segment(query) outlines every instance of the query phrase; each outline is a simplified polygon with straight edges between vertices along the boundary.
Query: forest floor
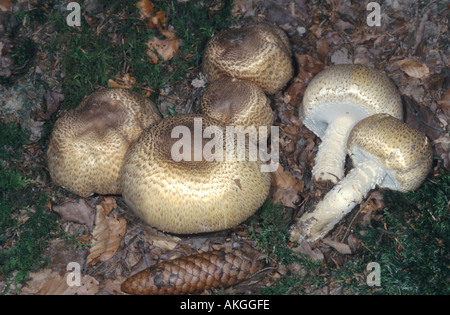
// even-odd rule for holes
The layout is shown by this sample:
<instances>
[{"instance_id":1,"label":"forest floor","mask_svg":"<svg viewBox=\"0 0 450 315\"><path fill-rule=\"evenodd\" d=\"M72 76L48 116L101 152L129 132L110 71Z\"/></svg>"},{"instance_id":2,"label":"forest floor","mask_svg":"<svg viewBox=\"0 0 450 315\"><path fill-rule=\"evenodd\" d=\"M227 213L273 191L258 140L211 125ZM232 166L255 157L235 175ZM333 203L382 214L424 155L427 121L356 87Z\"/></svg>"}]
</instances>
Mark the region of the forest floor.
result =
<instances>
[{"instance_id":1,"label":"forest floor","mask_svg":"<svg viewBox=\"0 0 450 315\"><path fill-rule=\"evenodd\" d=\"M120 283L135 273L159 262L214 250L257 252L266 263L266 267L243 283L227 288L214 288L203 293L247 294L449 294L449 274L450 219L448 197L450 193L450 138L449 134L450 92L448 5L445 1L388 0L368 10L366 1L214 0L107 1L97 0L81 1L81 26L69 26L66 20L68 1L6 1L0 3L0 274L0 292L4 294L121 294ZM84 199L52 184L46 165L45 152L54 122L65 112L77 106L84 97L100 88L117 87L130 88L153 100L164 116L198 112L200 99L207 82L201 71L202 53L208 39L222 29L256 17L262 18L281 27L288 35L292 48L295 74L284 90L270 97L276 116L275 125L280 127L280 168L273 174L270 198L256 214L235 228L225 231L195 235L176 235L160 232L142 223L128 208L121 196L94 196ZM310 80L328 66L343 63L365 64L385 71L397 86L402 96L406 123L426 134L433 144L434 158L432 171L418 191L404 194L375 189L322 241L297 243L289 240L289 231L302 214L312 209L332 187L331 183L313 181L311 170L320 140L302 124L298 116L303 94ZM367 268L372 261L380 265L381 285L369 285L367 281L372 269ZM65 277L79 266L83 285L69 287Z\"/></svg>"}]
</instances>

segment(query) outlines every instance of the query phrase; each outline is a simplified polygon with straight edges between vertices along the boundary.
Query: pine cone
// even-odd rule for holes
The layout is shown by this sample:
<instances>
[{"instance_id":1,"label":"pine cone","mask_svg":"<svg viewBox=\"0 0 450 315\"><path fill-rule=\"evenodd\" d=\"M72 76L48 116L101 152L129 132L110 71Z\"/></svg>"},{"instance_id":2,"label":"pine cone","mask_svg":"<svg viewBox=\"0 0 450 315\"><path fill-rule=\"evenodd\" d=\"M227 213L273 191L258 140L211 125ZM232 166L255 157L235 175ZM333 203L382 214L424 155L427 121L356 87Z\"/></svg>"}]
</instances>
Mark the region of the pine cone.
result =
<instances>
[{"instance_id":1,"label":"pine cone","mask_svg":"<svg viewBox=\"0 0 450 315\"><path fill-rule=\"evenodd\" d=\"M231 252L214 251L161 262L146 269L136 274L129 278L122 284L121 289L123 292L131 294L174 294L178 295L183 294L195 294L211 288L224 288L238 283L249 278L264 266L264 261L252 259L239 250Z\"/></svg>"}]
</instances>

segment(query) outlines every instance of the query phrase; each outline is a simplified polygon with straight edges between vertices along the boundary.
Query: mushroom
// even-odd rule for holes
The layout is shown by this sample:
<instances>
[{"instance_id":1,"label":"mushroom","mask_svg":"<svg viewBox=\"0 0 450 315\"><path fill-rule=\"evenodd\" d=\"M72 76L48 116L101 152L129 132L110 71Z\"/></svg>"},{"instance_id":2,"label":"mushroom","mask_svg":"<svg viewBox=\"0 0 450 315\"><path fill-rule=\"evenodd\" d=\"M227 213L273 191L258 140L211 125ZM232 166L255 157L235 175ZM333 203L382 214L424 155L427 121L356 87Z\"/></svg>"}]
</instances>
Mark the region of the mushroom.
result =
<instances>
[{"instance_id":1,"label":"mushroom","mask_svg":"<svg viewBox=\"0 0 450 315\"><path fill-rule=\"evenodd\" d=\"M430 171L432 163L432 149L428 138L420 132L399 120L387 114L377 114L360 121L351 131L348 141L348 151L353 161L354 167L347 176L329 191L322 201L318 203L314 211L303 215L299 222L300 231L294 229L291 235L294 239L305 238L310 241L315 241L325 236L355 205L360 203L367 193L377 185L382 188L406 192L418 188Z\"/></svg>"},{"instance_id":2,"label":"mushroom","mask_svg":"<svg viewBox=\"0 0 450 315\"><path fill-rule=\"evenodd\" d=\"M87 197L93 193L104 194L120 194L119 174L125 154L144 129L163 119L154 103L140 95L131 91L123 89L108 89L93 93L85 98L77 108L67 112L57 120L52 132L47 153L48 168L53 182L82 197Z\"/></svg>"},{"instance_id":3,"label":"mushroom","mask_svg":"<svg viewBox=\"0 0 450 315\"><path fill-rule=\"evenodd\" d=\"M241 161L229 155L231 142L224 141L225 124L207 116L195 114L173 115L145 130L128 152L121 173L122 195L127 205L146 223L162 231L180 234L185 234L217 231L233 227L251 216L262 204L268 196L270 184L270 173L261 172L260 168L262 161L247 159ZM249 150L246 144L245 151Z\"/></svg>"},{"instance_id":4,"label":"mushroom","mask_svg":"<svg viewBox=\"0 0 450 315\"><path fill-rule=\"evenodd\" d=\"M268 94L274 94L284 87L291 78L293 74L293 69L291 59L291 51L289 41L287 35L279 28L271 24L264 22L243 24L240 28L229 28L217 34L210 39L206 46L203 58L203 70L210 82L215 80L221 76L226 75L235 78L251 81L259 85Z\"/></svg>"},{"instance_id":5,"label":"mushroom","mask_svg":"<svg viewBox=\"0 0 450 315\"><path fill-rule=\"evenodd\" d=\"M227 125L239 126L243 129L250 127L254 127L255 135L257 134L259 127L266 127L267 135L270 133L270 128L274 119L274 115L269 100L262 89L255 83L248 81L236 79L224 76L210 83L203 93L200 109L202 113L208 116L221 121Z\"/></svg>"},{"instance_id":6,"label":"mushroom","mask_svg":"<svg viewBox=\"0 0 450 315\"><path fill-rule=\"evenodd\" d=\"M312 173L317 180L329 180L335 183L344 176L344 167L347 150L346 145L349 134L355 124L366 117L379 113L386 113L402 120L403 112L401 97L394 83L381 71L362 65L345 64L332 66L316 75L308 86L304 94L302 107L300 109L299 115L302 119L305 126L316 134L322 140L317 153Z\"/></svg>"}]
</instances>

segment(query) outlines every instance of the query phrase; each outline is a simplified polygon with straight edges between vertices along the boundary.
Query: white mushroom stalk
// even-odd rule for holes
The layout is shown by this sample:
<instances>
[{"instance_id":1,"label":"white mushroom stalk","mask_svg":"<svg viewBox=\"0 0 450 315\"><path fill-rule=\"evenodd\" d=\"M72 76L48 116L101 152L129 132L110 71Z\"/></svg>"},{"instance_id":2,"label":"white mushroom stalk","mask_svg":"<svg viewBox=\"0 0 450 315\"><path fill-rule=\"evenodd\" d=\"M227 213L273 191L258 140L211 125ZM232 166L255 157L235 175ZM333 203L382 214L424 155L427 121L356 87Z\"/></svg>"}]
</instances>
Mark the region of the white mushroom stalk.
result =
<instances>
[{"instance_id":1,"label":"white mushroom stalk","mask_svg":"<svg viewBox=\"0 0 450 315\"><path fill-rule=\"evenodd\" d=\"M341 115L343 116L338 116L330 122L326 129L320 146L315 159L315 166L312 173L315 178L326 180L330 180L334 182L344 177L344 169L345 157L347 153L346 144L351 128L356 124L357 120L348 115Z\"/></svg>"},{"instance_id":2,"label":"white mushroom stalk","mask_svg":"<svg viewBox=\"0 0 450 315\"><path fill-rule=\"evenodd\" d=\"M369 160L356 165L343 180L338 183L324 198L317 206L315 210L311 213L307 213L300 219L303 227L302 231L307 237L309 241L314 241L323 237L358 204L360 204L363 199L377 184L381 184L387 174L385 168L379 163L373 160Z\"/></svg>"},{"instance_id":3,"label":"white mushroom stalk","mask_svg":"<svg viewBox=\"0 0 450 315\"><path fill-rule=\"evenodd\" d=\"M399 119L403 116L401 97L393 82L383 72L361 65L346 64L333 66L321 72L311 81L306 90L303 99L303 103L299 114L307 128L314 132L322 141L319 147L312 173L317 180L329 180L335 183L344 177L345 158L347 153L346 146L348 135L356 123L365 118L377 113L387 113Z\"/></svg>"},{"instance_id":4,"label":"white mushroom stalk","mask_svg":"<svg viewBox=\"0 0 450 315\"><path fill-rule=\"evenodd\" d=\"M405 192L415 189L421 184L429 172L432 164L432 152L430 143L426 136L397 119L387 114L378 114L363 120L356 125L349 135L348 146L349 153L353 160L354 167L345 178L336 185L317 205L314 211L303 215L298 224L299 229L294 228L290 236L297 240L306 239L311 242L322 238L359 203L364 199L368 192L377 186Z\"/></svg>"}]
</instances>

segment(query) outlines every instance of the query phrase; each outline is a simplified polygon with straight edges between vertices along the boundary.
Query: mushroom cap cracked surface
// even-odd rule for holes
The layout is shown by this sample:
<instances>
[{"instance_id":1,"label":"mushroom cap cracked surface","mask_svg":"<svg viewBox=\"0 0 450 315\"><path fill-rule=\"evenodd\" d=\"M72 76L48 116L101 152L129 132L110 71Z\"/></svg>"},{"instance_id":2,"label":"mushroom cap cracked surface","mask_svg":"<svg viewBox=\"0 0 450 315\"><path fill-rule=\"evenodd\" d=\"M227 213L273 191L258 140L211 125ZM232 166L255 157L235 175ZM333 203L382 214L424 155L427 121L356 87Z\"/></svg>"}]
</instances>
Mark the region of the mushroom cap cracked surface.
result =
<instances>
[{"instance_id":1,"label":"mushroom cap cracked surface","mask_svg":"<svg viewBox=\"0 0 450 315\"><path fill-rule=\"evenodd\" d=\"M389 77L382 71L364 65L344 64L332 66L322 71L314 77L308 85L303 97L303 102L299 114L307 128L314 132L318 137L322 137L325 133L327 125L338 116L344 114L355 116L357 121L377 113L387 113L398 119L402 119L403 115L403 111L401 97L395 85Z\"/></svg>"},{"instance_id":2,"label":"mushroom cap cracked surface","mask_svg":"<svg viewBox=\"0 0 450 315\"><path fill-rule=\"evenodd\" d=\"M104 194L120 194L119 174L125 154L133 142L137 139L144 129L162 119L161 115L154 103L140 95L131 91L123 89L108 89L96 92L84 98L78 107L67 112L57 120L53 129L47 151L47 158L48 166L52 180L55 184L83 197L87 197L93 193Z\"/></svg>"},{"instance_id":3,"label":"mushroom cap cracked surface","mask_svg":"<svg viewBox=\"0 0 450 315\"><path fill-rule=\"evenodd\" d=\"M378 184L383 187L404 192L416 189L423 181L430 171L432 164L432 147L430 142L424 134L399 120L387 114L377 114L360 121L353 129L350 134L348 141L348 149L354 164L358 164L365 160L370 158L375 160L382 164L386 169L388 173L383 182Z\"/></svg>"},{"instance_id":4,"label":"mushroom cap cracked surface","mask_svg":"<svg viewBox=\"0 0 450 315\"><path fill-rule=\"evenodd\" d=\"M250 126L255 126L257 131L259 126L264 126L267 128L267 134L270 134L270 128L274 119L274 115L269 100L262 89L255 83L248 81L231 78L225 76L211 82L205 90L201 102L201 112L206 115L215 119L219 120L228 125L241 126L245 129Z\"/></svg>"},{"instance_id":5,"label":"mushroom cap cracked surface","mask_svg":"<svg viewBox=\"0 0 450 315\"><path fill-rule=\"evenodd\" d=\"M221 76L225 75L254 82L260 86L267 94L274 94L283 88L292 77L293 73L290 44L287 35L278 27L265 22L243 24L240 28L229 28L217 34L210 39L206 47L203 59L203 70L210 82L215 80Z\"/></svg>"},{"instance_id":6,"label":"mushroom cap cracked surface","mask_svg":"<svg viewBox=\"0 0 450 315\"><path fill-rule=\"evenodd\" d=\"M261 161L239 161L225 158L221 161L214 159L208 162L206 153L199 159L195 157L197 150L208 152L207 148L211 142L222 134L225 140L225 125L217 120L201 115L188 114L168 117L145 131L131 148L126 157L121 174L122 194L127 205L148 224L166 232L185 234L217 231L233 227L251 216L262 204L268 196L270 184L270 174L260 172ZM210 152L223 149L223 155L227 154L225 142L218 141L216 148L209 147ZM210 139L204 138L196 139L199 135L203 134L211 126L215 136ZM182 152L191 150L185 160L173 157L173 152ZM171 134L178 127L187 134ZM181 143L184 147L176 146Z\"/></svg>"}]
</instances>

